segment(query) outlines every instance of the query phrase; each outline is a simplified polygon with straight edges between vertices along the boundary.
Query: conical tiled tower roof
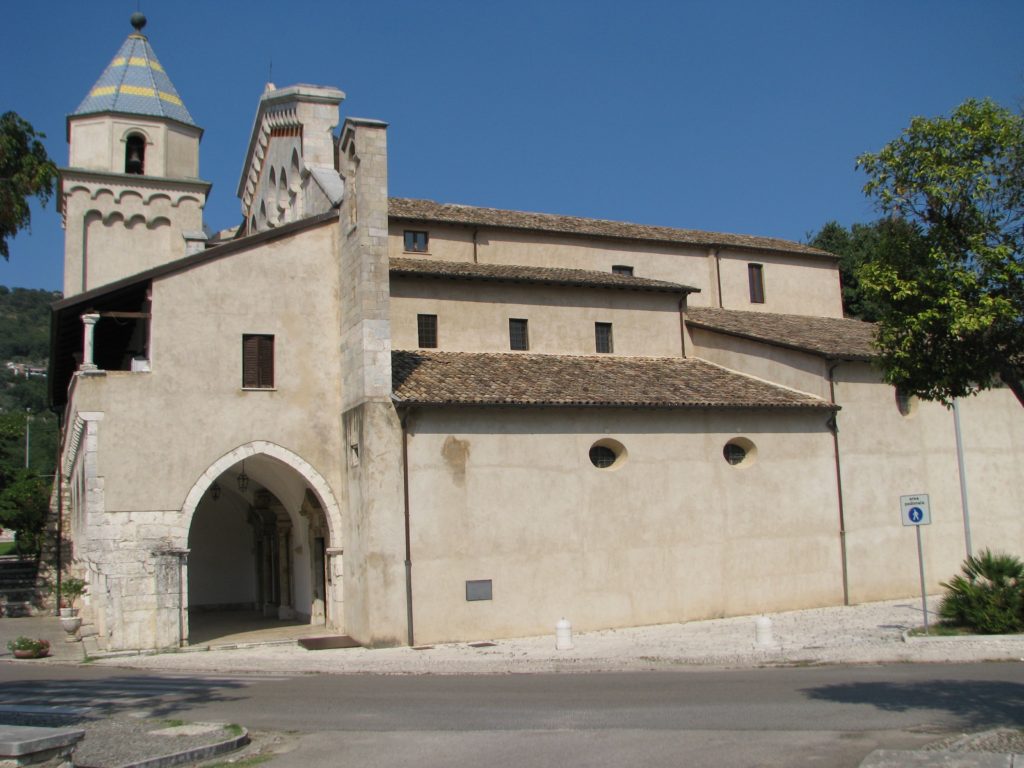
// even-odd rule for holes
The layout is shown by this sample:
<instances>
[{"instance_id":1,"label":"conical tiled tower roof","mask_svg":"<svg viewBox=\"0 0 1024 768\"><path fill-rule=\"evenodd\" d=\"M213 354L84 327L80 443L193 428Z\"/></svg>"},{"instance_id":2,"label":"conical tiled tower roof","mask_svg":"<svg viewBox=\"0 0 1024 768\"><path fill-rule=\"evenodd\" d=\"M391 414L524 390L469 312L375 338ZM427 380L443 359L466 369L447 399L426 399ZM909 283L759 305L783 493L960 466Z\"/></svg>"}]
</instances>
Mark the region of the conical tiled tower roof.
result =
<instances>
[{"instance_id":1,"label":"conical tiled tower roof","mask_svg":"<svg viewBox=\"0 0 1024 768\"><path fill-rule=\"evenodd\" d=\"M190 125L195 123L158 60L148 40L141 32L146 19L140 14L133 14L132 23L136 31L127 38L116 55L80 105L72 115L78 115L107 112L164 117Z\"/></svg>"}]
</instances>

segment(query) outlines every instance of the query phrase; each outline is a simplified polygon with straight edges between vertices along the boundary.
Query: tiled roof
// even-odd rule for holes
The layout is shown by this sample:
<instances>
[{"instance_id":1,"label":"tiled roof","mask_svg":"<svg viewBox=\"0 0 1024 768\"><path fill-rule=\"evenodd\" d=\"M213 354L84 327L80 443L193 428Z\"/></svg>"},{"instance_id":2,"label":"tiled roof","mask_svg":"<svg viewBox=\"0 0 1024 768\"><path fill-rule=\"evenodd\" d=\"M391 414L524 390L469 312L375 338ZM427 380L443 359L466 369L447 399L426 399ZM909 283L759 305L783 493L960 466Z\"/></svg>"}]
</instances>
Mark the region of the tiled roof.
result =
<instances>
[{"instance_id":1,"label":"tiled roof","mask_svg":"<svg viewBox=\"0 0 1024 768\"><path fill-rule=\"evenodd\" d=\"M703 246L722 246L835 258L833 254L795 242L775 238L708 232L704 231L644 225L605 220L438 203L430 200L389 198L389 214L391 218L476 226L484 226L632 240L651 241Z\"/></svg>"},{"instance_id":2,"label":"tiled roof","mask_svg":"<svg viewBox=\"0 0 1024 768\"><path fill-rule=\"evenodd\" d=\"M137 32L128 36L119 51L73 114L78 115L106 112L152 116L168 118L190 125L195 124L145 36Z\"/></svg>"},{"instance_id":3,"label":"tiled roof","mask_svg":"<svg viewBox=\"0 0 1024 768\"><path fill-rule=\"evenodd\" d=\"M395 276L411 276L443 279L561 285L567 286L609 288L676 293L695 292L699 289L675 283L603 272L587 270L462 262L437 261L426 258L414 258L403 257L390 259L390 275Z\"/></svg>"},{"instance_id":4,"label":"tiled roof","mask_svg":"<svg viewBox=\"0 0 1024 768\"><path fill-rule=\"evenodd\" d=\"M860 320L702 308L688 308L685 321L690 325L811 353L834 359L855 360L870 360L878 355L873 345L876 332L874 325Z\"/></svg>"},{"instance_id":5,"label":"tiled roof","mask_svg":"<svg viewBox=\"0 0 1024 768\"><path fill-rule=\"evenodd\" d=\"M470 405L680 408L796 408L831 409L829 403L812 396L748 377L697 359L596 356L572 356L504 353L469 353L434 351L396 351L392 352L394 393L397 400L419 405Z\"/></svg>"}]
</instances>

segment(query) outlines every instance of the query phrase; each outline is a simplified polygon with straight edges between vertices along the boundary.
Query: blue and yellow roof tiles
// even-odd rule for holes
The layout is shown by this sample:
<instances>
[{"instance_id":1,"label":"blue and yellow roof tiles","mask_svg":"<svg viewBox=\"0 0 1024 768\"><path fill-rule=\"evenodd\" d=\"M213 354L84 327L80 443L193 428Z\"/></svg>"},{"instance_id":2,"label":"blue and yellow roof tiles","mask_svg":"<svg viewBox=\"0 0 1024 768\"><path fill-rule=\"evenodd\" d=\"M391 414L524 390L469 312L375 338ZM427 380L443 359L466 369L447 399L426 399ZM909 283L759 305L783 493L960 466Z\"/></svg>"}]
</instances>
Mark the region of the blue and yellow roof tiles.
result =
<instances>
[{"instance_id":1,"label":"blue and yellow roof tiles","mask_svg":"<svg viewBox=\"0 0 1024 768\"><path fill-rule=\"evenodd\" d=\"M189 125L196 125L155 54L146 37L138 31L128 36L118 52L73 115L112 112L169 118Z\"/></svg>"}]
</instances>

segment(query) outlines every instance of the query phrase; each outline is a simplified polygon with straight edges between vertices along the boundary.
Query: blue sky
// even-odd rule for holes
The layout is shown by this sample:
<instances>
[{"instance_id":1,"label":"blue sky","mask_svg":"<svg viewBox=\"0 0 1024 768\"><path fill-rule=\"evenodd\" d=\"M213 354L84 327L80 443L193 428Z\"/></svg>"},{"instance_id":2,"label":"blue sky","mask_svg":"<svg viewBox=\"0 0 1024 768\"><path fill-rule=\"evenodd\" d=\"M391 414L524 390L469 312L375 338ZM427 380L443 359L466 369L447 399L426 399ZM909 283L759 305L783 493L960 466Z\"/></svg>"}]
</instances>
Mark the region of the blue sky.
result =
<instances>
[{"instance_id":1,"label":"blue sky","mask_svg":"<svg viewBox=\"0 0 1024 768\"><path fill-rule=\"evenodd\" d=\"M140 0L151 44L197 123L204 127L200 174L214 184L205 219L214 230L239 223L241 210L234 195L259 95L270 73L279 87L300 82L335 85L347 93L341 115L388 120L391 195L802 240L831 218L846 224L875 219L853 159L897 136L912 116L945 114L968 97L989 97L1016 110L1024 101L1024 2L926 0L649 2L403 1ZM65 115L75 109L131 31L128 20L137 2L55 0L5 6L0 111L15 110L47 135L46 146L58 164L66 164ZM61 282L63 234L53 201L33 215L32 231L13 240L10 262L0 261L0 285L59 289Z\"/></svg>"}]
</instances>

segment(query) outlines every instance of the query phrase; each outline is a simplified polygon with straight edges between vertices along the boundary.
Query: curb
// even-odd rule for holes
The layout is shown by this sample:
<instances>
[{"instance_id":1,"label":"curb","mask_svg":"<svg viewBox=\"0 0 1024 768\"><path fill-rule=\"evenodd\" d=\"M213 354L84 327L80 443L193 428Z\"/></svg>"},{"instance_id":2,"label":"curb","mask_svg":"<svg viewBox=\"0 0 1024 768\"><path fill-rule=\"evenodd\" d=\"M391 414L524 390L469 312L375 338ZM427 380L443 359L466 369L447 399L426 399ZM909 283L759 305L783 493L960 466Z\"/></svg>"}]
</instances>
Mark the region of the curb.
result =
<instances>
[{"instance_id":1,"label":"curb","mask_svg":"<svg viewBox=\"0 0 1024 768\"><path fill-rule=\"evenodd\" d=\"M299 645L296 640L276 640L271 641L244 643L211 644L155 649L104 651L97 650L86 654L87 658L96 660L153 656L167 654L187 654L202 653L212 651L241 650L248 650L271 646Z\"/></svg>"},{"instance_id":2,"label":"curb","mask_svg":"<svg viewBox=\"0 0 1024 768\"><path fill-rule=\"evenodd\" d=\"M994 753L937 751L931 752L923 751L876 750L871 753L859 764L859 768L1012 768L1015 764L1015 756L1010 754Z\"/></svg>"},{"instance_id":3,"label":"curb","mask_svg":"<svg viewBox=\"0 0 1024 768\"><path fill-rule=\"evenodd\" d=\"M911 634L914 629L906 629L901 634L902 641L907 644L920 643L918 642L937 644L953 644L964 641L980 642L986 644L998 644L1002 642L1024 642L1024 634L997 634L943 635L921 635Z\"/></svg>"},{"instance_id":4,"label":"curb","mask_svg":"<svg viewBox=\"0 0 1024 768\"><path fill-rule=\"evenodd\" d=\"M202 747L198 747L167 755L143 760L118 766L118 768L165 768L206 759L241 748L250 742L249 731L243 727L240 735L224 741ZM88 768L86 765L81 768Z\"/></svg>"}]
</instances>

